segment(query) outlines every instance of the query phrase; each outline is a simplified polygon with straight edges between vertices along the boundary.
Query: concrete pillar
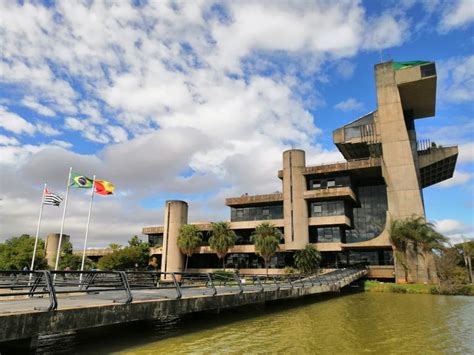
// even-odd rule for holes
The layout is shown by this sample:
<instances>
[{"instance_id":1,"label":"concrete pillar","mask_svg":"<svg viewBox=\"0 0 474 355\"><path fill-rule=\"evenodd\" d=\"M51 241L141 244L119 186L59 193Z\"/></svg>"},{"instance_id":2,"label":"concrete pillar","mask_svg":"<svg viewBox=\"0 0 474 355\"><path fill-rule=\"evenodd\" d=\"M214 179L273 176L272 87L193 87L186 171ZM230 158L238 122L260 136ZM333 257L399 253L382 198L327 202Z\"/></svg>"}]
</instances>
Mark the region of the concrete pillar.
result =
<instances>
[{"instance_id":1,"label":"concrete pillar","mask_svg":"<svg viewBox=\"0 0 474 355\"><path fill-rule=\"evenodd\" d=\"M293 149L283 152L283 188L284 210L284 224L285 246L286 250L290 250L303 249L309 241L308 222L308 210L307 203L304 199L303 195L306 190L306 180L303 174L305 167L305 152L302 150Z\"/></svg>"},{"instance_id":2,"label":"concrete pillar","mask_svg":"<svg viewBox=\"0 0 474 355\"><path fill-rule=\"evenodd\" d=\"M53 233L48 235L46 239L45 250L45 257L47 260L48 265L51 269L55 267L57 251L58 247L60 234L58 233ZM64 244L70 240L70 236L68 235L63 234L61 244L62 244L61 249Z\"/></svg>"},{"instance_id":3,"label":"concrete pillar","mask_svg":"<svg viewBox=\"0 0 474 355\"><path fill-rule=\"evenodd\" d=\"M184 257L178 248L177 241L180 227L185 224L187 224L188 216L188 204L184 201L172 200L166 202L164 214L164 226L163 245L161 269L162 272L182 272L184 268Z\"/></svg>"},{"instance_id":4,"label":"concrete pillar","mask_svg":"<svg viewBox=\"0 0 474 355\"><path fill-rule=\"evenodd\" d=\"M416 152L412 145L412 140L416 139L415 135L411 137L406 127L400 95L391 62L376 65L375 69L376 77L378 112L376 116L381 135L383 156L382 172L387 184L388 205L391 217L397 219L409 217L415 215L425 217L424 210L416 163L418 159Z\"/></svg>"},{"instance_id":5,"label":"concrete pillar","mask_svg":"<svg viewBox=\"0 0 474 355\"><path fill-rule=\"evenodd\" d=\"M401 99L394 72L391 62L376 65L375 70L378 109L376 118L381 137L383 157L382 173L387 185L387 197L391 220L408 218L414 216L420 216L425 218L425 213L418 169L418 157L416 149L416 132L407 130ZM419 255L408 250L405 261L409 265L408 278L410 282L427 282L429 267L422 267L423 263ZM405 279L405 271L401 264L396 260L396 281L400 282Z\"/></svg>"}]
</instances>

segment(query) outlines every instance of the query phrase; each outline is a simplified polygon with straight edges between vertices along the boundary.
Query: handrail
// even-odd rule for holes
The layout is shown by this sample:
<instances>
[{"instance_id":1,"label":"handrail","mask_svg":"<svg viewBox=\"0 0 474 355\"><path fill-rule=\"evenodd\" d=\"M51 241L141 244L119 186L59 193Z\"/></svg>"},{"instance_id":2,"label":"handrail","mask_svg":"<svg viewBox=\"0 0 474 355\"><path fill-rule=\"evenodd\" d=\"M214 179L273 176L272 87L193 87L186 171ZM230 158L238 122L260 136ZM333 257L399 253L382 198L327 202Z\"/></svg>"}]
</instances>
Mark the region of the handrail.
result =
<instances>
[{"instance_id":1,"label":"handrail","mask_svg":"<svg viewBox=\"0 0 474 355\"><path fill-rule=\"evenodd\" d=\"M278 291L285 287L292 289L296 287L309 288L316 286L333 285L339 288L343 286L344 282L351 282L351 278L364 276L359 272L367 273L367 264L356 264L343 269L339 269L323 274L287 274L269 275L265 274L211 273L169 272L147 271L66 271L0 271L0 290L7 290L11 292L0 292L0 298L5 297L23 296L27 298L49 295L49 305L45 311L52 311L58 308L58 295L78 294L87 295L117 291L125 291L125 304L132 303L141 290L153 290L157 292L146 292L154 297L168 298L167 290L175 290L177 300L185 296L192 296L198 293L208 296L213 297L223 292L228 293L236 290L239 295L245 292L263 292L276 289ZM242 280L249 280L252 284L243 284Z\"/></svg>"}]
</instances>

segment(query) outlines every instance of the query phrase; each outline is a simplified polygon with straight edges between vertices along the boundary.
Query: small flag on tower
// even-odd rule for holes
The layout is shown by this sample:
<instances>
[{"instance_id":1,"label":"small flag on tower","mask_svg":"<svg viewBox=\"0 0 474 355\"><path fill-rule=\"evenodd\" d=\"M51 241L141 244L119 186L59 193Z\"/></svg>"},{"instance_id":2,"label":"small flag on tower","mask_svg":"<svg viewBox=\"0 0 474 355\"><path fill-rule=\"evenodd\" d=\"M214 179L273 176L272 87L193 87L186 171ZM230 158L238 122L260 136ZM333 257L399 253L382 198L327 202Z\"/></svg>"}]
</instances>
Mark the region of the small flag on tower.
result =
<instances>
[{"instance_id":1,"label":"small flag on tower","mask_svg":"<svg viewBox=\"0 0 474 355\"><path fill-rule=\"evenodd\" d=\"M43 205L50 205L57 206L59 207L61 202L63 201L63 198L51 192L46 188L45 187L44 194Z\"/></svg>"}]
</instances>

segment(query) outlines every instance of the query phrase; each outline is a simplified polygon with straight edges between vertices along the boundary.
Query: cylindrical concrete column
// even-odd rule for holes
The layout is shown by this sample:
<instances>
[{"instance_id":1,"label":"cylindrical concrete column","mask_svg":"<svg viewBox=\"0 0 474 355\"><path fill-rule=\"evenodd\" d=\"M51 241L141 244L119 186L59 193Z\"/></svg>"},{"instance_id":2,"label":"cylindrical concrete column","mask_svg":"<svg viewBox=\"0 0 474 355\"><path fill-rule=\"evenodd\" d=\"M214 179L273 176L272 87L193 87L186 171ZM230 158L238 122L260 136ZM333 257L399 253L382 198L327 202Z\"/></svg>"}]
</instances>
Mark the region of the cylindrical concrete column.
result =
<instances>
[{"instance_id":1,"label":"cylindrical concrete column","mask_svg":"<svg viewBox=\"0 0 474 355\"><path fill-rule=\"evenodd\" d=\"M304 191L306 191L306 180L303 174L305 167L305 152L302 150L293 149L283 152L283 188L284 210L284 224L285 246L287 250L303 249L309 241L308 222L308 212L307 203L304 198Z\"/></svg>"},{"instance_id":2,"label":"cylindrical concrete column","mask_svg":"<svg viewBox=\"0 0 474 355\"><path fill-rule=\"evenodd\" d=\"M163 245L161 269L162 272L182 272L184 264L184 257L178 248L177 241L179 234L179 230L182 225L187 224L188 216L188 204L184 201L172 200L166 202L164 214L164 224Z\"/></svg>"},{"instance_id":3,"label":"cylindrical concrete column","mask_svg":"<svg viewBox=\"0 0 474 355\"><path fill-rule=\"evenodd\" d=\"M46 239L45 250L45 257L47 261L49 267L54 268L55 266L57 252L59 241L60 234L58 233L53 233L48 235ZM70 240L70 236L68 235L63 234L61 244L62 244L61 249L64 244Z\"/></svg>"}]
</instances>

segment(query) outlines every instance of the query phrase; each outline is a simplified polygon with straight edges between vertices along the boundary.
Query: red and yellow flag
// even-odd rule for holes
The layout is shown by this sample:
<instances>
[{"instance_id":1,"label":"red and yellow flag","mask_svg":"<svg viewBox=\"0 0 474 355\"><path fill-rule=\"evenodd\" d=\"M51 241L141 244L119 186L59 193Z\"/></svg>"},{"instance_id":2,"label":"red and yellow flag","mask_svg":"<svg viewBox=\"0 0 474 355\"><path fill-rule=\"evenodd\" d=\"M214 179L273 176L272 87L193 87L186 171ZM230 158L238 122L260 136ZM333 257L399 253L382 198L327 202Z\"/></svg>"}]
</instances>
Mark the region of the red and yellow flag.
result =
<instances>
[{"instance_id":1,"label":"red and yellow flag","mask_svg":"<svg viewBox=\"0 0 474 355\"><path fill-rule=\"evenodd\" d=\"M113 183L103 180L95 180L94 184L95 186L95 191L97 194L104 195L109 195L113 194L115 187Z\"/></svg>"}]
</instances>

